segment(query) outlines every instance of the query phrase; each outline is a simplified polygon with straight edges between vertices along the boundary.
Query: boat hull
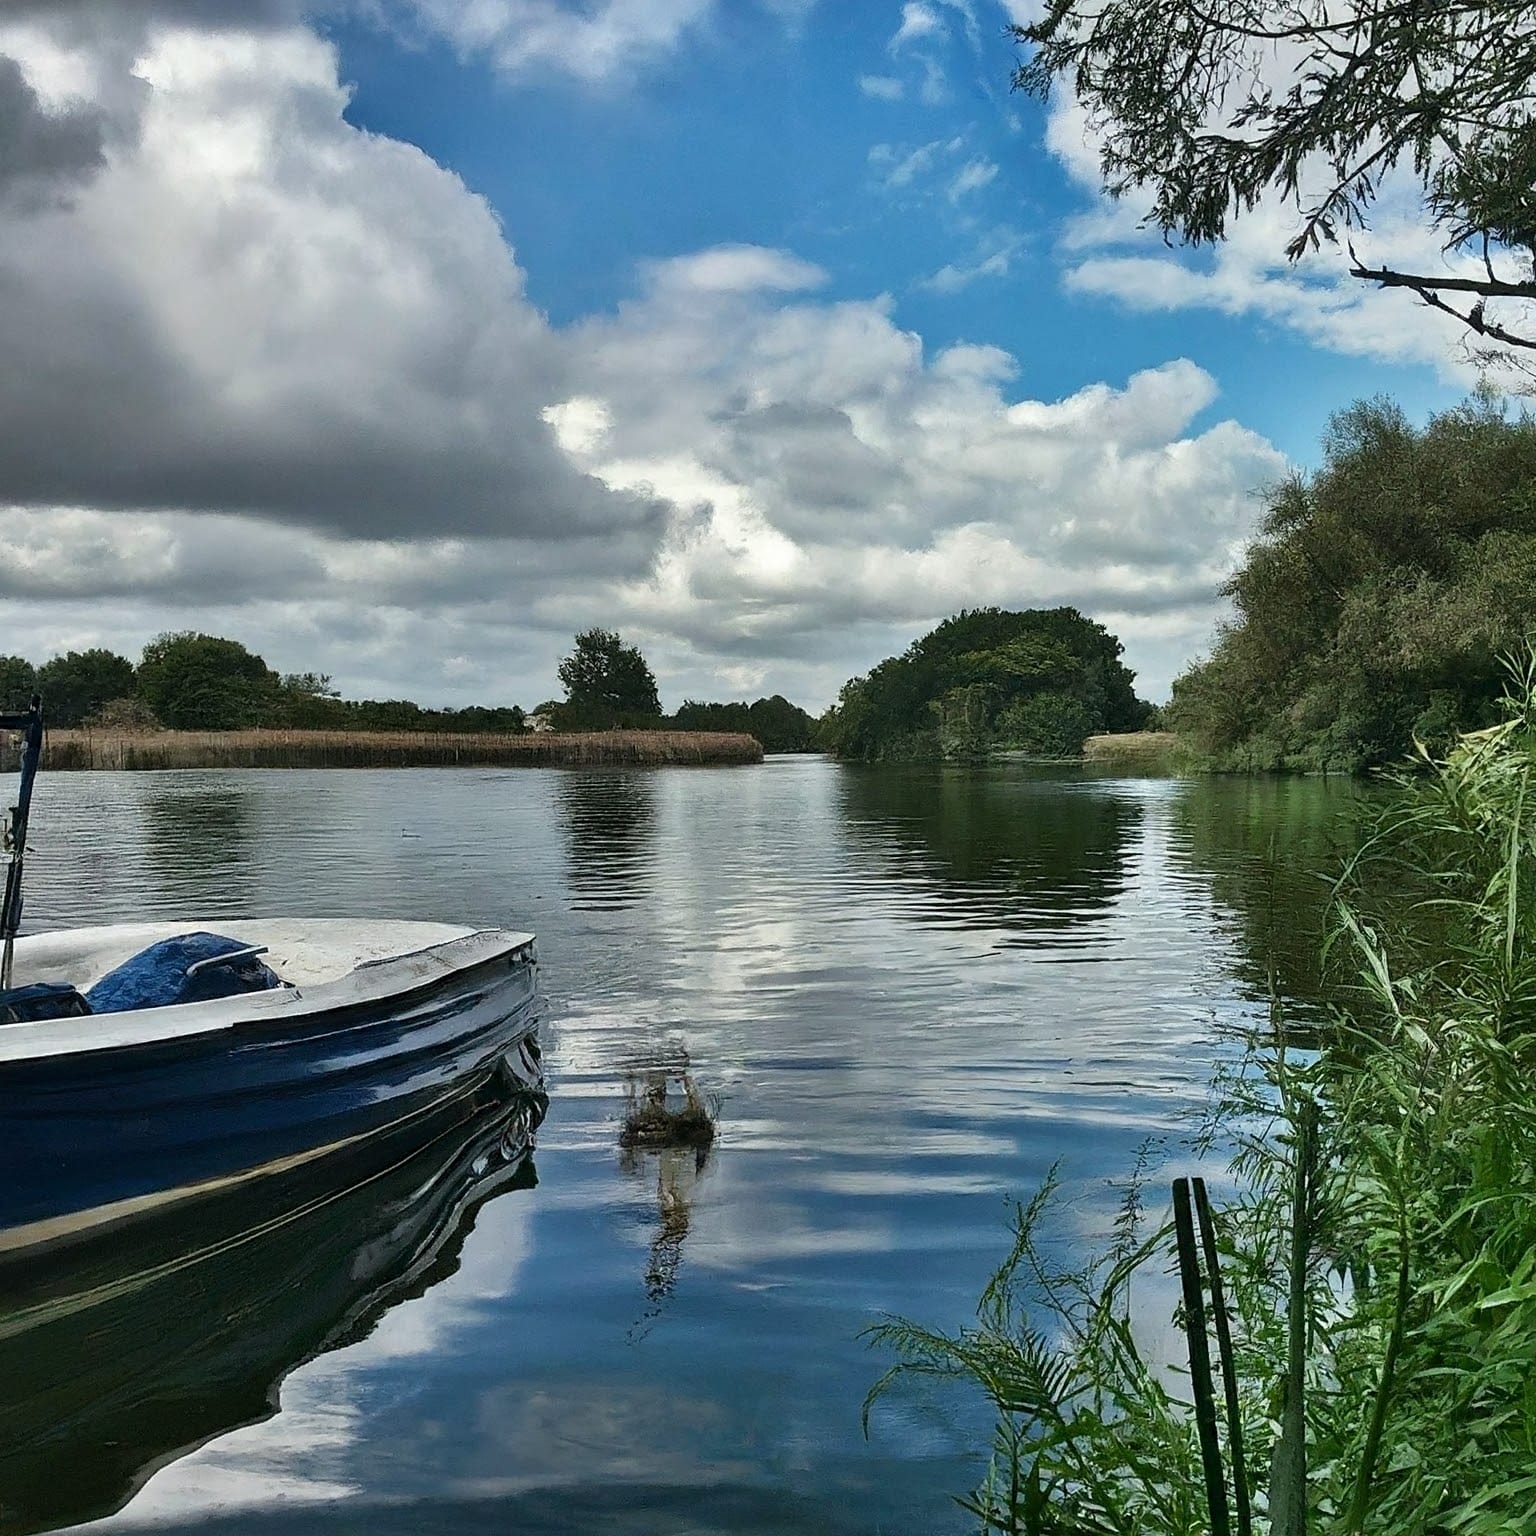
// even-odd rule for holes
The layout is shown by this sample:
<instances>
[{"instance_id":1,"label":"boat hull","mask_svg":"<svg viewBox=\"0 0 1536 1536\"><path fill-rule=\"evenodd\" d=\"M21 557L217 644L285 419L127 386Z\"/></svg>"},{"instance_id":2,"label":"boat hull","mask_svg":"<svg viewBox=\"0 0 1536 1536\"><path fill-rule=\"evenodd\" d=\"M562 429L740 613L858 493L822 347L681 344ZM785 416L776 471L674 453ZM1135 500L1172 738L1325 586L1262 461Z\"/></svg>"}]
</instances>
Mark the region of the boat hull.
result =
<instances>
[{"instance_id":1,"label":"boat hull","mask_svg":"<svg viewBox=\"0 0 1536 1536\"><path fill-rule=\"evenodd\" d=\"M122 1241L129 1228L144 1231L241 1186L324 1183L327 1164L364 1177L467 1120L485 1103L511 1094L525 1099L531 1128L543 1114L543 1084L537 1042L537 978L531 943L513 947L469 946L465 963L414 968L397 988L341 988L332 1007L319 987L288 1011L254 1009L251 1018L185 1033L132 1041L103 1018L78 1021L115 1042L94 1050L77 1038L69 1050L0 1060L0 1290L43 1301L48 1279L89 1267L91 1250Z\"/></svg>"},{"instance_id":2,"label":"boat hull","mask_svg":"<svg viewBox=\"0 0 1536 1536\"><path fill-rule=\"evenodd\" d=\"M282 1378L315 1355L365 1336L385 1309L450 1275L479 1206L494 1195L535 1184L525 1106L511 1102L474 1109L462 1123L376 1169L357 1158L222 1192L135 1229L135 1244L99 1251L88 1273L69 1265L77 1290L64 1285L45 1305L15 1305L7 1292L0 1297L0 1531L24 1533L95 1519L121 1507L154 1470L212 1437L275 1412Z\"/></svg>"}]
</instances>

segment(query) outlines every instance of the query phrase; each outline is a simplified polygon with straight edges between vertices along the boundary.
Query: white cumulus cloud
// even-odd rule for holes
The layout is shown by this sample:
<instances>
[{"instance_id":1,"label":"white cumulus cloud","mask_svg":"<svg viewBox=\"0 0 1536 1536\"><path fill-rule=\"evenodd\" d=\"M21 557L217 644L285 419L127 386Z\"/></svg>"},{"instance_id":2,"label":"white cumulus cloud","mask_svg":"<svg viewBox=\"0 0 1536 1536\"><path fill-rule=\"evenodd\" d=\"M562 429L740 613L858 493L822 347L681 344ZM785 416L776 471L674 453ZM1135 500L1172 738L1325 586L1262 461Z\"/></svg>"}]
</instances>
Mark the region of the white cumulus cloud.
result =
<instances>
[{"instance_id":1,"label":"white cumulus cloud","mask_svg":"<svg viewBox=\"0 0 1536 1536\"><path fill-rule=\"evenodd\" d=\"M819 708L842 682L962 605L1074 603L1116 624L1153 693L1208 631L1220 582L1254 518L1253 490L1285 467L1264 439L1214 414L1216 381L1182 360L1055 398L1031 398L1015 386L1020 361L987 344L928 350L881 295L827 299L828 273L792 251L738 243L679 253L637 271L638 290L613 313L554 328L528 302L510 236L483 200L419 149L351 126L334 48L272 0L260 23L122 8L85 28L35 6L0 32L0 96L29 126L26 179L0 220L1 339L0 458L0 620L34 636L37 654L104 643L131 654L160 629L196 627L241 638L282 670L326 670L351 694L533 703L553 691L554 661L579 627L618 626L652 658L669 702L765 686ZM952 137L874 157L877 170L913 181L959 163L964 141ZM1001 240L945 282L996 274L1012 247Z\"/></svg>"}]
</instances>

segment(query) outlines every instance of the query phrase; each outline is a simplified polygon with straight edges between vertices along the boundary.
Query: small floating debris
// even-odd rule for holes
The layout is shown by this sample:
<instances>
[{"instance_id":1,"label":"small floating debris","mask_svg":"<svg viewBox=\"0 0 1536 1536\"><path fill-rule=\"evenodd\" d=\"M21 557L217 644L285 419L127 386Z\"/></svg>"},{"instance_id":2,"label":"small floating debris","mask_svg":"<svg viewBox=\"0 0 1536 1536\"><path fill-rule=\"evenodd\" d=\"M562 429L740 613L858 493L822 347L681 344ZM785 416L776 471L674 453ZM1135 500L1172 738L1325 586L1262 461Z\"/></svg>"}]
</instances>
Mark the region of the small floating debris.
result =
<instances>
[{"instance_id":1,"label":"small floating debris","mask_svg":"<svg viewBox=\"0 0 1536 1536\"><path fill-rule=\"evenodd\" d=\"M632 1076L625 1084L626 1110L619 1137L620 1146L626 1149L688 1147L703 1149L712 1146L717 1133L718 1105L707 1103L688 1072L653 1069Z\"/></svg>"}]
</instances>

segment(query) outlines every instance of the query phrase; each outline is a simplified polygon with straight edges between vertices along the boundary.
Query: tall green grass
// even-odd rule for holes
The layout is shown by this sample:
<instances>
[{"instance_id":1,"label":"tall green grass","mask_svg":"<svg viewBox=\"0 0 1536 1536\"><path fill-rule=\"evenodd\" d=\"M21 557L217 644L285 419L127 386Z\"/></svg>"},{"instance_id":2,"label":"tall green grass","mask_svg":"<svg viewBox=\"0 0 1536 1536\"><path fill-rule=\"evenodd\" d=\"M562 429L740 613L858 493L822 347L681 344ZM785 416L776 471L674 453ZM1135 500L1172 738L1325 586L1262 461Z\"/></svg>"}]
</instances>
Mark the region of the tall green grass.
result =
<instances>
[{"instance_id":1,"label":"tall green grass","mask_svg":"<svg viewBox=\"0 0 1536 1536\"><path fill-rule=\"evenodd\" d=\"M1460 738L1442 758L1425 757L1366 839L1338 886L1330 958L1349 975L1351 1000L1319 1049L1294 1049L1279 1004L1247 1067L1218 1084L1216 1115L1195 1150L1232 1149L1232 1191L1212 1203L1204 1272L1191 1281L1188 1232L1179 1323L1202 1346L1217 1298L1228 1322L1230 1381L1192 1383L1144 1351L1133 1323L1133 1292L1167 1288L1155 1276L1178 1265L1172 1225L1147 1220L1145 1180L1135 1179L1113 1241L1099 1260L1074 1271L1054 1262L1041 1235L1053 1187L1016 1211L1013 1248L981 1298L973 1325L948 1333L889 1318L869 1335L897 1357L865 1407L913 1376L955 1379L983 1392L997 1413L991 1472L962 1502L986 1533L1220 1534L1249 1507L1255 1528L1279 1535L1478 1536L1536 1531L1536 665L1516 670L1498 725ZM1224 1400L1231 1412L1195 1414L1196 1397ZM1197 1375L1209 1350L1190 1348Z\"/></svg>"}]
</instances>

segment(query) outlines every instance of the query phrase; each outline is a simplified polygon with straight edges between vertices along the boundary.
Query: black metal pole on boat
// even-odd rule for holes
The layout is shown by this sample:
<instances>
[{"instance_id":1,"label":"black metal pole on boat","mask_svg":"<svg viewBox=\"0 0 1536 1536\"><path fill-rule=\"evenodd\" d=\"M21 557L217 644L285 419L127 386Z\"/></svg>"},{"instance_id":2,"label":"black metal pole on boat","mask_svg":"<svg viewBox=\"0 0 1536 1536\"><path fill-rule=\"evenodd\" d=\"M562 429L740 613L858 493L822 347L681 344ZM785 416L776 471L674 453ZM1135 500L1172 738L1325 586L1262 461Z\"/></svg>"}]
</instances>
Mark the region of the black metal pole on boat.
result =
<instances>
[{"instance_id":1,"label":"black metal pole on boat","mask_svg":"<svg viewBox=\"0 0 1536 1536\"><path fill-rule=\"evenodd\" d=\"M0 729L18 729L23 732L19 787L15 806L11 810L5 830L4 846L10 857L3 900L0 904L0 938L3 942L3 951L0 955L0 989L10 988L14 942L19 931L22 913L22 880L32 788L40 760L43 738L43 711L40 696L33 694L28 712L17 715L0 715Z\"/></svg>"}]
</instances>

